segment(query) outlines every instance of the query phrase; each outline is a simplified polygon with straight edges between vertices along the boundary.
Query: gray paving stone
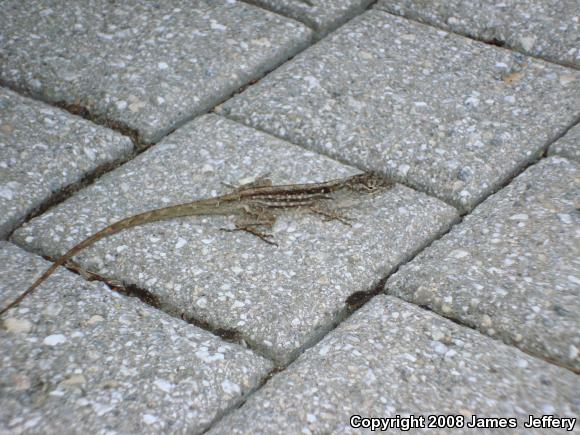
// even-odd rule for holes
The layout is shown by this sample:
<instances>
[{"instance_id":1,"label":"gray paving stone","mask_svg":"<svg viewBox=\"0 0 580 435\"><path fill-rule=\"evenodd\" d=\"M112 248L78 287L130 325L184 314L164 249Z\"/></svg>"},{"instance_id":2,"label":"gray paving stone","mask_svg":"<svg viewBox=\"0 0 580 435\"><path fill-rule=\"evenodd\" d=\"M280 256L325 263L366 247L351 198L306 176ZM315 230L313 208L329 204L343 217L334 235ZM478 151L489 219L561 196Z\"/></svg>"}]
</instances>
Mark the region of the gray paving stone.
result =
<instances>
[{"instance_id":1,"label":"gray paving stone","mask_svg":"<svg viewBox=\"0 0 580 435\"><path fill-rule=\"evenodd\" d=\"M64 188L80 180L85 176L100 167L128 158L133 148L131 140L109 129L101 127L61 110L19 95L4 88L0 89L0 238L6 238L11 231L22 222L24 218Z\"/></svg>"},{"instance_id":2,"label":"gray paving stone","mask_svg":"<svg viewBox=\"0 0 580 435\"><path fill-rule=\"evenodd\" d=\"M7 433L191 433L198 433L229 407L236 405L244 395L255 388L272 367L272 363L237 345L227 343L208 332L171 317L132 298L113 293L104 284L90 283L62 269L18 307L2 316L0 332L0 432ZM0 242L0 302L3 306L29 284L49 263L6 242Z\"/></svg>"},{"instance_id":3,"label":"gray paving stone","mask_svg":"<svg viewBox=\"0 0 580 435\"><path fill-rule=\"evenodd\" d=\"M387 281L388 292L473 326L485 333L516 345L524 350L580 371L580 317L580 301L578 294L580 279L580 244L578 202L580 191L580 179L577 165L564 158L552 157L527 170L507 187L491 197L478 207L447 235L435 243Z\"/></svg>"},{"instance_id":4,"label":"gray paving stone","mask_svg":"<svg viewBox=\"0 0 580 435\"><path fill-rule=\"evenodd\" d=\"M218 216L177 219L131 229L104 240L77 257L78 263L103 275L137 285L152 293L166 311L206 322L212 327L234 331L255 348L281 363L286 363L306 345L327 331L345 310L345 300L354 292L370 290L381 278L447 228L457 216L456 210L436 199L399 185L382 194L363 196L344 212L354 220L351 227L304 212L285 213L272 230L279 247L272 246L249 234L224 232L220 228L232 228L232 219ZM57 207L18 230L13 238L17 243L55 258L77 242L116 220L142 211L224 193L230 190L222 182L234 183L248 177L269 173L276 184L321 181L354 174L356 170L223 118L209 114L183 127L154 147Z\"/></svg>"},{"instance_id":5,"label":"gray paving stone","mask_svg":"<svg viewBox=\"0 0 580 435\"><path fill-rule=\"evenodd\" d=\"M540 57L563 64L580 66L580 5L577 0L521 0L499 1L476 0L379 0L376 7L393 13L414 19L482 40L505 45L528 54Z\"/></svg>"},{"instance_id":6,"label":"gray paving stone","mask_svg":"<svg viewBox=\"0 0 580 435\"><path fill-rule=\"evenodd\" d=\"M155 141L189 119L208 110L245 84L273 68L301 49L309 42L312 32L300 23L241 2L222 0L177 0L169 2L147 2L136 0L113 3L107 0L70 0L51 3L49 7L40 1L7 0L0 9L0 80L12 87L25 90L49 101L63 101L87 107L93 114L120 122L138 131L145 142Z\"/></svg>"},{"instance_id":7,"label":"gray paving stone","mask_svg":"<svg viewBox=\"0 0 580 435\"><path fill-rule=\"evenodd\" d=\"M562 417L578 417L580 410L579 400L580 378L567 370L548 364L467 328L461 327L432 313L391 297L378 296L303 355L283 372L276 375L241 407L220 421L209 433L213 434L230 433L272 434L277 433L361 433L361 429L350 429L349 420L352 415L367 417L388 417L447 413L464 416L469 423L474 415L518 418L527 421L529 415L555 414ZM450 429L411 429L410 433L451 433ZM533 433L519 425L519 429L506 429L506 433ZM460 433L474 433L475 429L464 428Z\"/></svg>"},{"instance_id":8,"label":"gray paving stone","mask_svg":"<svg viewBox=\"0 0 580 435\"><path fill-rule=\"evenodd\" d=\"M537 156L577 118L580 95L580 72L534 59L390 15L382 11L372 10L355 19L239 95L218 107L219 113L362 168L373 169L451 202L464 210L469 210Z\"/></svg>"},{"instance_id":9,"label":"gray paving stone","mask_svg":"<svg viewBox=\"0 0 580 435\"><path fill-rule=\"evenodd\" d=\"M249 0L248 2L268 9L292 18L304 23L314 29L318 38L337 28L345 22L364 11L374 0L343 0L339 1L333 0Z\"/></svg>"},{"instance_id":10,"label":"gray paving stone","mask_svg":"<svg viewBox=\"0 0 580 435\"><path fill-rule=\"evenodd\" d=\"M580 123L574 127L563 137L557 141L550 147L549 152L552 155L557 154L580 163Z\"/></svg>"}]
</instances>

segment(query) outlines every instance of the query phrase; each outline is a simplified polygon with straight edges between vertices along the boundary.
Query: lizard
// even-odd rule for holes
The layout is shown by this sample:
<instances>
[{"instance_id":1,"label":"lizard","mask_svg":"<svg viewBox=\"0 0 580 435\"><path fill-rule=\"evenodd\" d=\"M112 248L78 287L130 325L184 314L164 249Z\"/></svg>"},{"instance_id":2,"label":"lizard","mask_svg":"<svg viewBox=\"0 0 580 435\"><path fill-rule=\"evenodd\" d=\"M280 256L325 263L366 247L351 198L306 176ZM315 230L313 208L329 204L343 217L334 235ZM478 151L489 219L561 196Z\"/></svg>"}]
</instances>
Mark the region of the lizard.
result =
<instances>
[{"instance_id":1,"label":"lizard","mask_svg":"<svg viewBox=\"0 0 580 435\"><path fill-rule=\"evenodd\" d=\"M331 220L335 219L348 223L341 215L323 207L327 202L335 198L333 194L345 190L363 193L376 191L377 189L389 187L393 184L372 171L356 175L318 183L278 185L272 185L270 179L240 187L229 193L223 195L165 207L143 212L120 220L104 228L78 243L54 261L46 271L27 289L0 311L0 316L17 305L40 285L60 266L64 265L80 252L102 239L126 229L152 222L187 216L218 215L237 215L253 219L253 221L237 223L235 229L230 231L243 230L255 235L268 243L277 245L268 238L272 236L257 229L261 226L270 227L275 223L277 210L305 208L322 215Z\"/></svg>"}]
</instances>

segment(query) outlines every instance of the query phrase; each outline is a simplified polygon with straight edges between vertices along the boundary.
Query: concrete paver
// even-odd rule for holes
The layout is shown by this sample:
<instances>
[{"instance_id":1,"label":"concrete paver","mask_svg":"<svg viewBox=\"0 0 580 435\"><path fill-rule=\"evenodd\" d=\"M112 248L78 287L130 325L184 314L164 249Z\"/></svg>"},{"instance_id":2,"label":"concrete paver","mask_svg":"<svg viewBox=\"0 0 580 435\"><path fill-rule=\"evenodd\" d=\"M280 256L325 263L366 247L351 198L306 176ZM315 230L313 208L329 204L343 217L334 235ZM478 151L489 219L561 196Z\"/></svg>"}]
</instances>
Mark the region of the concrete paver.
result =
<instances>
[{"instance_id":1,"label":"concrete paver","mask_svg":"<svg viewBox=\"0 0 580 435\"><path fill-rule=\"evenodd\" d=\"M553 366L469 329L457 325L432 313L391 297L381 295L375 298L302 356L282 373L276 375L241 407L220 421L209 434L234 433L260 434L295 433L372 433L364 430L349 428L350 416L395 418L395 416L451 414L465 417L465 425L472 420L472 415L518 418L518 429L505 429L505 433L551 433L541 430L524 429L522 422L528 420L528 415L554 414L563 417L579 417L578 394L580 378L567 370ZM447 428L435 429L411 429L409 433L456 433ZM459 433L499 433L463 427Z\"/></svg>"},{"instance_id":2,"label":"concrete paver","mask_svg":"<svg viewBox=\"0 0 580 435\"><path fill-rule=\"evenodd\" d=\"M527 351L576 370L580 370L580 318L580 301L578 294L580 279L580 253L578 201L580 190L578 165L566 159L553 156L530 168L505 188L485 201L448 234L424 251L387 281L386 289L390 293L470 325L489 335L500 338Z\"/></svg>"},{"instance_id":3,"label":"concrete paver","mask_svg":"<svg viewBox=\"0 0 580 435\"><path fill-rule=\"evenodd\" d=\"M406 416L452 415L436 422L464 422L463 428L411 428L410 432L474 434L465 424L480 416L518 419L513 434L570 432L523 427L529 417L580 417L579 193L580 24L577 0L442 1L406 0L127 0L3 1L0 6L0 236L13 242L0 241L0 307L13 300L49 266L37 253L52 258L109 224L140 212L230 192L233 185L266 176L276 184L319 182L371 169L401 183L373 194L348 191L333 206L350 219L350 226L305 209L282 210L271 231L277 247L235 229L235 216L186 217L136 227L100 241L75 258L81 277L61 268L22 304L0 317L0 433L372 433L349 425L351 415L403 422ZM83 268L142 298L146 303L89 280ZM157 143L139 155L128 138L97 124L128 133L139 148ZM134 159L103 176L95 177L129 157ZM55 107L65 107L94 121L83 120ZM202 115L237 92L211 115ZM64 195L91 182L64 202Z\"/></svg>"},{"instance_id":4,"label":"concrete paver","mask_svg":"<svg viewBox=\"0 0 580 435\"><path fill-rule=\"evenodd\" d=\"M320 38L350 19L364 11L374 0L343 0L339 1L333 0L249 0L248 2L268 9L281 14L295 19L304 23L315 30L316 37Z\"/></svg>"},{"instance_id":5,"label":"concrete paver","mask_svg":"<svg viewBox=\"0 0 580 435\"><path fill-rule=\"evenodd\" d=\"M222 0L180 0L161 2L91 0L52 2L49 7L40 1L26 2L7 0L0 9L0 81L49 101L61 101L86 107L93 114L117 121L137 131L144 142L153 142L191 118L208 110L243 85L261 76L300 50L309 42L312 32L302 24L245 3Z\"/></svg>"},{"instance_id":6,"label":"concrete paver","mask_svg":"<svg viewBox=\"0 0 580 435\"><path fill-rule=\"evenodd\" d=\"M217 108L221 114L362 168L373 169L450 202L464 210L469 210L543 152L578 116L577 102L580 98L580 72L531 58L394 16L378 10L372 10L356 18L240 94Z\"/></svg>"},{"instance_id":7,"label":"concrete paver","mask_svg":"<svg viewBox=\"0 0 580 435\"><path fill-rule=\"evenodd\" d=\"M0 238L4 238L32 212L64 188L79 181L85 176L103 166L120 161L129 157L133 148L132 140L113 131L72 115L64 111L19 95L4 88L0 89Z\"/></svg>"},{"instance_id":8,"label":"concrete paver","mask_svg":"<svg viewBox=\"0 0 580 435\"><path fill-rule=\"evenodd\" d=\"M557 141L551 146L549 150L549 154L554 155L559 155L575 161L580 163L580 124L574 127L569 131L562 138Z\"/></svg>"},{"instance_id":9,"label":"concrete paver","mask_svg":"<svg viewBox=\"0 0 580 435\"><path fill-rule=\"evenodd\" d=\"M223 232L221 228L232 228L232 219L218 216L185 218L150 224L123 232L102 241L77 257L79 263L90 270L145 288L166 311L207 322L211 327L234 331L246 341L281 364L288 362L306 345L328 331L346 309L345 300L355 292L371 290L380 279L448 228L457 217L456 210L436 199L398 185L383 193L353 199L344 211L353 221L351 227L337 221L327 222L320 216L298 211L283 214L272 230L278 247L272 246L249 234ZM151 149L15 232L13 241L52 257L58 256L77 242L116 220L146 210L229 192L222 182L232 183L251 176L270 173L275 184L322 181L354 174L356 170L224 118L209 114L183 127Z\"/></svg>"},{"instance_id":10,"label":"concrete paver","mask_svg":"<svg viewBox=\"0 0 580 435\"><path fill-rule=\"evenodd\" d=\"M198 433L229 407L235 406L244 395L255 388L272 367L272 363L237 345L227 343L212 334L156 310L135 299L113 293L102 284L90 283L62 269L17 308L3 316L0 332L0 433L145 433ZM10 301L49 264L41 258L25 252L8 242L0 242L0 305Z\"/></svg>"},{"instance_id":11,"label":"concrete paver","mask_svg":"<svg viewBox=\"0 0 580 435\"><path fill-rule=\"evenodd\" d=\"M482 40L507 46L530 55L538 56L561 64L580 66L580 6L577 0L515 0L503 1L469 0L379 0L376 7L389 12L427 23Z\"/></svg>"}]
</instances>

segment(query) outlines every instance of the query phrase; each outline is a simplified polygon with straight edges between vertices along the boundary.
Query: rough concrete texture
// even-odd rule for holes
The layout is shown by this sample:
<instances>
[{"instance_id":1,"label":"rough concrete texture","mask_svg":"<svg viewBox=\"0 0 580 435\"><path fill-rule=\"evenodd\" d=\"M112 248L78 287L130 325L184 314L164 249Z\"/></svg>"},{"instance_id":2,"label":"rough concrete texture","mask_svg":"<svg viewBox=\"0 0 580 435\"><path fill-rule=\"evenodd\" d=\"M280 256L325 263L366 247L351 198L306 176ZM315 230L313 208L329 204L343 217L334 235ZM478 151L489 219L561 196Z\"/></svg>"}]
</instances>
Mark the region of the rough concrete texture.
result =
<instances>
[{"instance_id":1,"label":"rough concrete texture","mask_svg":"<svg viewBox=\"0 0 580 435\"><path fill-rule=\"evenodd\" d=\"M438 414L464 415L466 424L472 419L471 415L512 417L520 420L519 429L506 429L504 433L552 433L522 428L521 420L528 421L528 415L555 414L562 417L577 417L580 410L578 402L579 377L564 369L556 367L417 307L391 297L378 296L303 355L284 372L276 375L240 408L234 411L211 429L210 434L234 433L255 434L302 433L372 433L348 427L351 415L367 417L386 417ZM473 433L486 431L466 428L456 432L443 429L411 429L410 433Z\"/></svg>"},{"instance_id":2,"label":"rough concrete texture","mask_svg":"<svg viewBox=\"0 0 580 435\"><path fill-rule=\"evenodd\" d=\"M242 93L217 108L219 113L362 168L373 169L450 202L464 210L470 209L535 158L578 117L580 72L534 59L394 16L378 10L372 10L358 17Z\"/></svg>"},{"instance_id":3,"label":"rough concrete texture","mask_svg":"<svg viewBox=\"0 0 580 435\"><path fill-rule=\"evenodd\" d=\"M356 194L342 210L352 221L351 226L304 211L284 212L271 231L278 246L269 245L252 235L241 232L225 232L220 229L233 227L232 219L218 216L184 218L146 225L112 236L77 256L79 264L102 275L135 284L151 293L161 307L173 313L205 322L212 328L228 330L282 364L288 362L306 345L327 331L346 309L345 300L357 291L369 291L380 279L446 229L457 216L456 210L433 198L398 185L375 195ZM107 224L142 211L224 193L231 190L221 182L234 183L248 177L270 173L274 184L321 181L352 175L356 170L231 121L209 114L185 126L148 151L15 232L14 241L53 258Z\"/></svg>"},{"instance_id":4,"label":"rough concrete texture","mask_svg":"<svg viewBox=\"0 0 580 435\"><path fill-rule=\"evenodd\" d=\"M542 57L555 62L580 67L580 5L578 0L518 0L500 1L478 0L379 0L376 7L390 12L427 23L498 45L503 45L523 52L530 55Z\"/></svg>"},{"instance_id":5,"label":"rough concrete texture","mask_svg":"<svg viewBox=\"0 0 580 435\"><path fill-rule=\"evenodd\" d=\"M245 84L278 65L307 44L312 32L300 23L241 2L221 0L179 0L168 2L147 2L139 0L112 2L105 0L68 0L45 5L40 1L6 0L0 9L0 81L50 101L61 101L86 107L93 114L117 121L137 131L145 142L155 141L184 122L209 109Z\"/></svg>"},{"instance_id":6,"label":"rough concrete texture","mask_svg":"<svg viewBox=\"0 0 580 435\"><path fill-rule=\"evenodd\" d=\"M99 168L120 161L129 157L133 148L131 140L111 130L99 126L61 110L21 96L4 88L0 89L0 238L4 238L31 213L57 193Z\"/></svg>"},{"instance_id":7,"label":"rough concrete texture","mask_svg":"<svg viewBox=\"0 0 580 435\"><path fill-rule=\"evenodd\" d=\"M580 163L580 123L570 130L567 134L557 141L550 147L549 152L552 156L554 154L562 156Z\"/></svg>"},{"instance_id":8,"label":"rough concrete texture","mask_svg":"<svg viewBox=\"0 0 580 435\"><path fill-rule=\"evenodd\" d=\"M505 188L485 201L447 235L427 249L388 280L386 288L389 293L475 327L481 331L515 345L526 351L580 371L580 301L578 294L580 279L580 244L578 202L580 187L578 165L566 159L553 156L530 168Z\"/></svg>"},{"instance_id":9,"label":"rough concrete texture","mask_svg":"<svg viewBox=\"0 0 580 435\"><path fill-rule=\"evenodd\" d=\"M304 23L316 31L316 37L320 38L338 27L345 22L364 11L374 0L343 0L339 1L333 0L249 0L248 2L292 18Z\"/></svg>"},{"instance_id":10,"label":"rough concrete texture","mask_svg":"<svg viewBox=\"0 0 580 435\"><path fill-rule=\"evenodd\" d=\"M236 405L244 395L255 388L272 367L270 362L237 345L227 343L208 332L171 317L137 300L111 292L104 284L90 283L61 268L49 281L1 319L0 338L0 432L8 434L27 433L199 433L228 408ZM6 242L0 242L0 303L3 307L24 289L50 264Z\"/></svg>"}]
</instances>

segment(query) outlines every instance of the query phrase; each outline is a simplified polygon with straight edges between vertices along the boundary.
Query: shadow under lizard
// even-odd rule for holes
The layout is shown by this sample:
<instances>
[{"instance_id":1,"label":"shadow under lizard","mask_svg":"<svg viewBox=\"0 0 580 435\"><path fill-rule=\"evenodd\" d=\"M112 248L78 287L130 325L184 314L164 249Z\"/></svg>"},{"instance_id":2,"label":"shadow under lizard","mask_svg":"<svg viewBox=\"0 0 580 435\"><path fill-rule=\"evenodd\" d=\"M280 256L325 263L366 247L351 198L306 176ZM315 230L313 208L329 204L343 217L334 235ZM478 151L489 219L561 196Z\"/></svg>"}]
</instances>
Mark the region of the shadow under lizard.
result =
<instances>
[{"instance_id":1,"label":"shadow under lizard","mask_svg":"<svg viewBox=\"0 0 580 435\"><path fill-rule=\"evenodd\" d=\"M272 185L268 183L243 186L228 194L147 211L118 221L104 228L77 244L60 257L26 290L0 311L0 316L17 305L47 279L58 267L63 265L83 250L104 238L130 228L147 223L187 216L216 215L237 215L244 218L246 222L239 221L236 225L236 230L244 230L256 235L266 242L275 245L277 244L269 240L270 235L259 231L260 226L270 227L274 224L278 210L304 208L332 219L337 219L347 223L342 216L334 211L324 207L335 198L333 194L345 190L363 193L369 193L381 188L391 187L391 183L374 173L367 172L349 177L318 183L281 185Z\"/></svg>"}]
</instances>

